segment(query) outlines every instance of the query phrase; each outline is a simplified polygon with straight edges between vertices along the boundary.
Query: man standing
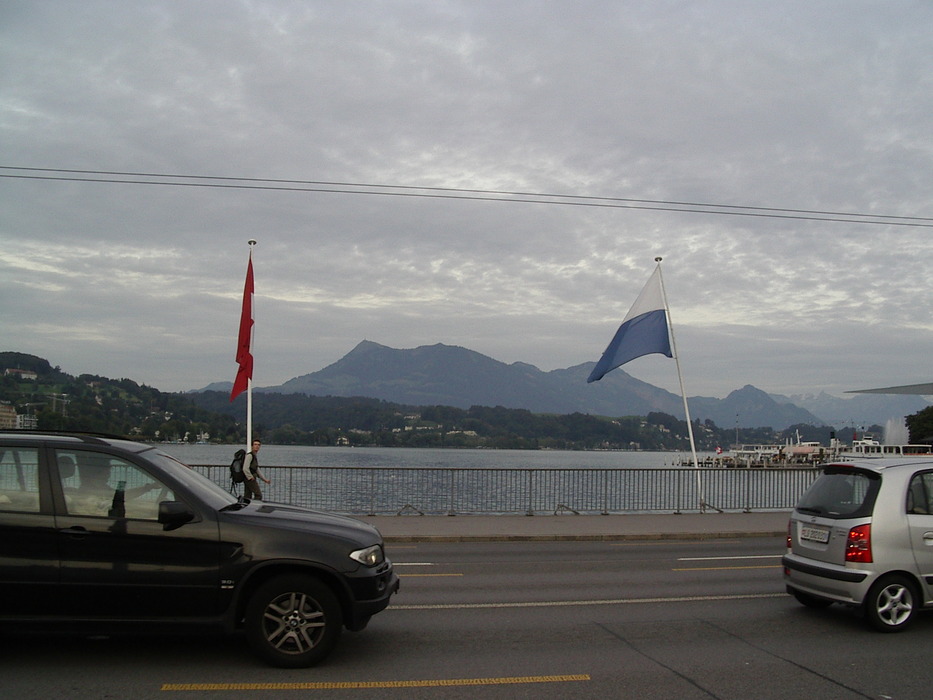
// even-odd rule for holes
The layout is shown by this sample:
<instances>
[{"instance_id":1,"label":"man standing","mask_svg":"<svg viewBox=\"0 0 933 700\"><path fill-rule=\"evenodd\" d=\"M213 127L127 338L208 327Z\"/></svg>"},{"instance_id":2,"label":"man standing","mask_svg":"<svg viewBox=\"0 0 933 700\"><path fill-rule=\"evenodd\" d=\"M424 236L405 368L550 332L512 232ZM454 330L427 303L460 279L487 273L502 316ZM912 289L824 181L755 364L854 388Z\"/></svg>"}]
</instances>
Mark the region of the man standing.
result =
<instances>
[{"instance_id":1,"label":"man standing","mask_svg":"<svg viewBox=\"0 0 933 700\"><path fill-rule=\"evenodd\" d=\"M257 454L261 446L261 441L255 438L252 442L252 449L245 457L243 465L244 484L247 498L258 500L262 500L262 494L258 482L260 479L267 484L271 482L259 471L259 464Z\"/></svg>"}]
</instances>

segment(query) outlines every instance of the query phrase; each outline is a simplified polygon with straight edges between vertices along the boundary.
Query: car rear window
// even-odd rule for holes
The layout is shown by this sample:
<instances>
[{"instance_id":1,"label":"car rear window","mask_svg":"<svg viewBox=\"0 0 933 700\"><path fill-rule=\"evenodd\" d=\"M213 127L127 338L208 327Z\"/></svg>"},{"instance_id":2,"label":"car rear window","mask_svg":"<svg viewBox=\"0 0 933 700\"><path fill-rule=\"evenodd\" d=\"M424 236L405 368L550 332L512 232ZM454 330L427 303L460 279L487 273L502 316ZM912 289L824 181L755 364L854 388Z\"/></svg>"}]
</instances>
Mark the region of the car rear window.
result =
<instances>
[{"instance_id":1,"label":"car rear window","mask_svg":"<svg viewBox=\"0 0 933 700\"><path fill-rule=\"evenodd\" d=\"M827 467L824 471L798 501L796 509L801 512L831 518L847 518L870 516L882 479L877 473L837 467Z\"/></svg>"}]
</instances>

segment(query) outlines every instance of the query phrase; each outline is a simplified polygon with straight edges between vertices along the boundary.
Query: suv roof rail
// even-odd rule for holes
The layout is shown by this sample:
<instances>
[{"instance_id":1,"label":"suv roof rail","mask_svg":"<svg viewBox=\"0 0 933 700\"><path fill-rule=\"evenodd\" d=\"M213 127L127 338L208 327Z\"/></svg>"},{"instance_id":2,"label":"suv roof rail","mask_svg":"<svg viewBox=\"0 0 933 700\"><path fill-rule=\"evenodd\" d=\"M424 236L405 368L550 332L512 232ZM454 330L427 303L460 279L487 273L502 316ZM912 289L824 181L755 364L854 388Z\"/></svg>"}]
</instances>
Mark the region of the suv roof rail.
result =
<instances>
[{"instance_id":1,"label":"suv roof rail","mask_svg":"<svg viewBox=\"0 0 933 700\"><path fill-rule=\"evenodd\" d=\"M16 429L12 430L4 430L0 432L10 437L41 437L45 436L52 437L69 437L76 438L88 443L104 444L104 440L131 440L128 437L111 434L85 431L49 430L31 429Z\"/></svg>"}]
</instances>

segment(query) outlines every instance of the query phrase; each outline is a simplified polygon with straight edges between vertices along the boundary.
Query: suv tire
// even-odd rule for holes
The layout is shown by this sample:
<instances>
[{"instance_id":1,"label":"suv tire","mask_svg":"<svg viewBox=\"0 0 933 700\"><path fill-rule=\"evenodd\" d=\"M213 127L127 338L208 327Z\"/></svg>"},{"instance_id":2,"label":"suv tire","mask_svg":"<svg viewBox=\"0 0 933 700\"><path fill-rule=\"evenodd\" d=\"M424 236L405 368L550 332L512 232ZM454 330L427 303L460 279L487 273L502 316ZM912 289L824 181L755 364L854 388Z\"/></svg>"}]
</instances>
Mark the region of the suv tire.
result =
<instances>
[{"instance_id":1,"label":"suv tire","mask_svg":"<svg viewBox=\"0 0 933 700\"><path fill-rule=\"evenodd\" d=\"M906 628L914 618L921 603L916 587L912 581L903 575L893 574L882 578L872 586L864 602L865 614L870 625L877 630L884 632L897 632Z\"/></svg>"},{"instance_id":2,"label":"suv tire","mask_svg":"<svg viewBox=\"0 0 933 700\"><path fill-rule=\"evenodd\" d=\"M307 667L322 661L332 650L339 639L342 628L342 614L340 605L330 588L318 579L308 575L294 574L274 578L260 586L250 599L246 609L245 631L248 642L256 654L274 666L289 668Z\"/></svg>"}]
</instances>

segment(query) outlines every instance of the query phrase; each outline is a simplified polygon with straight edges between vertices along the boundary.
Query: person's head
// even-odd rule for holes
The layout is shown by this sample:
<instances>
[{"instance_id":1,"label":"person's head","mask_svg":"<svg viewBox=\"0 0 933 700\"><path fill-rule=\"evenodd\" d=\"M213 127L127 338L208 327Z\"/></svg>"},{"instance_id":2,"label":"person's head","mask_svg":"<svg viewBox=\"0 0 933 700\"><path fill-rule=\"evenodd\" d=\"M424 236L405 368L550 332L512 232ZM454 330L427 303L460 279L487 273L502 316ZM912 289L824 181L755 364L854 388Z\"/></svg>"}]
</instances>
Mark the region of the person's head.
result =
<instances>
[{"instance_id":1,"label":"person's head","mask_svg":"<svg viewBox=\"0 0 933 700\"><path fill-rule=\"evenodd\" d=\"M253 439L251 448L253 452L258 452L261 446L261 440L257 439Z\"/></svg>"}]
</instances>

